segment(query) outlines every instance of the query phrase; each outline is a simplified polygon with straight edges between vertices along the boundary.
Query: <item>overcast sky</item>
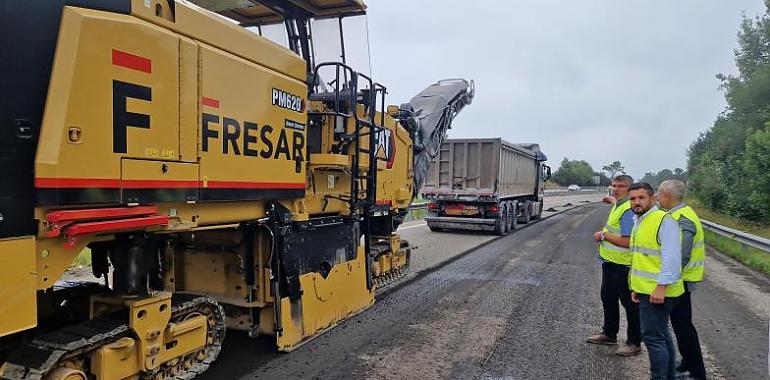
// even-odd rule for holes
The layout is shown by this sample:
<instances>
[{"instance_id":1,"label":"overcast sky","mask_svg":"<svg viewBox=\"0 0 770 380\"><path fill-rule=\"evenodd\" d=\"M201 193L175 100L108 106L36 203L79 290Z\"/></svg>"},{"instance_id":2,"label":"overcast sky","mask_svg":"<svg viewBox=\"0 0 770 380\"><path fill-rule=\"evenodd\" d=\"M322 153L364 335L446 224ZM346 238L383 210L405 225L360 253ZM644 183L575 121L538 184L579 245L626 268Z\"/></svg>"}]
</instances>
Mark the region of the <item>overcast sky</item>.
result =
<instances>
[{"instance_id":1,"label":"overcast sky","mask_svg":"<svg viewBox=\"0 0 770 380\"><path fill-rule=\"evenodd\" d=\"M450 137L502 137L511 142L538 142L555 169L564 157L587 160L597 170L612 160L622 161L630 175L637 177L648 171L686 166L686 150L699 133L709 127L726 105L715 74L734 72L733 51L742 14L753 16L763 11L763 0L512 0L508 1L402 0L370 0L368 16L373 72L375 79L389 87L389 104L403 103L437 79L460 77L475 79L477 88L475 100L456 119Z\"/></svg>"}]
</instances>

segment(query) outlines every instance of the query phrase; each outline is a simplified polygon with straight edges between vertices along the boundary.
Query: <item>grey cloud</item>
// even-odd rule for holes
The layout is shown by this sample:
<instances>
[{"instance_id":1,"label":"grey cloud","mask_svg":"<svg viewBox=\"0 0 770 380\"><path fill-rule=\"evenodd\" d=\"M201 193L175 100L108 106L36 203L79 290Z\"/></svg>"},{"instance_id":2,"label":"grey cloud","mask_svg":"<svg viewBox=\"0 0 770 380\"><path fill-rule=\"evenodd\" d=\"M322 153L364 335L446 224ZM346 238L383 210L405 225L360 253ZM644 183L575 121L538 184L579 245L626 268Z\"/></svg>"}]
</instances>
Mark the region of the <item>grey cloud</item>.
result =
<instances>
[{"instance_id":1,"label":"grey cloud","mask_svg":"<svg viewBox=\"0 0 770 380\"><path fill-rule=\"evenodd\" d=\"M714 74L734 72L733 53L742 12L752 16L764 10L762 0L661 0L639 1L611 0L520 0L510 1L372 0L368 2L373 75L389 87L391 104L403 102L437 79L452 77L474 78L477 83L477 96L472 105L462 112L450 133L452 137L502 137L513 142L539 142L555 167L563 157L588 160L596 170L611 160L621 160L632 175L638 176L647 171L686 166L686 148L726 106Z\"/></svg>"}]
</instances>

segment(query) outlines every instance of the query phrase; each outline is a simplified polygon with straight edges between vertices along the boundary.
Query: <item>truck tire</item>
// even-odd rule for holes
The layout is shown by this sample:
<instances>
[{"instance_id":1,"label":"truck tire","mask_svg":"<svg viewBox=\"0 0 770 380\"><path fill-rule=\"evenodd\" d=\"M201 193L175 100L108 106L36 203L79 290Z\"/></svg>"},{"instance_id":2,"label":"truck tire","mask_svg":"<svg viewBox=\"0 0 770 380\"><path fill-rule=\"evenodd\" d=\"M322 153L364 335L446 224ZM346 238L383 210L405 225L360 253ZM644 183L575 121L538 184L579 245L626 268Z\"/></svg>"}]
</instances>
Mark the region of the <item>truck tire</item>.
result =
<instances>
[{"instance_id":1,"label":"truck tire","mask_svg":"<svg viewBox=\"0 0 770 380\"><path fill-rule=\"evenodd\" d=\"M523 224L528 224L531 220L531 203L528 201L526 201L523 206L522 214L520 220Z\"/></svg>"},{"instance_id":2,"label":"truck tire","mask_svg":"<svg viewBox=\"0 0 770 380\"><path fill-rule=\"evenodd\" d=\"M510 203L510 209L511 211L508 218L508 229L511 233L517 230L518 218L519 206L517 202L514 202Z\"/></svg>"},{"instance_id":3,"label":"truck tire","mask_svg":"<svg viewBox=\"0 0 770 380\"><path fill-rule=\"evenodd\" d=\"M499 236L503 236L508 233L507 222L508 216L508 212L507 208L503 206L501 215L495 219L495 226L494 233Z\"/></svg>"},{"instance_id":4,"label":"truck tire","mask_svg":"<svg viewBox=\"0 0 770 380\"><path fill-rule=\"evenodd\" d=\"M540 219L542 215L543 207L543 202L541 201L539 202L538 203L538 210L535 215L532 216L532 219Z\"/></svg>"}]
</instances>

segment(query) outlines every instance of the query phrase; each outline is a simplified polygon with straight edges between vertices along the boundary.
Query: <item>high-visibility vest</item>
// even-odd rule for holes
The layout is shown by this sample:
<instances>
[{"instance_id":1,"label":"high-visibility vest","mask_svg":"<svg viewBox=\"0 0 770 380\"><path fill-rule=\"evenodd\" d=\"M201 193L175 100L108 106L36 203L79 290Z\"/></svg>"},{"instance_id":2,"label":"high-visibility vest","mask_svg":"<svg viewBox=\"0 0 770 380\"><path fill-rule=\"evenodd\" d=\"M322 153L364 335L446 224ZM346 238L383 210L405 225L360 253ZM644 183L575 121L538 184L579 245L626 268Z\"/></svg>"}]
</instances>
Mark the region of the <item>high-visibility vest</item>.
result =
<instances>
[{"instance_id":1,"label":"high-visibility vest","mask_svg":"<svg viewBox=\"0 0 770 380\"><path fill-rule=\"evenodd\" d=\"M649 213L635 226L631 236L631 244L632 260L629 275L629 282L631 290L639 294L650 295L658 284L657 279L661 269L661 245L658 241L658 232L663 220L669 214L661 210L656 210ZM675 283L666 285L665 297L677 297L685 293L681 276Z\"/></svg>"},{"instance_id":2,"label":"high-visibility vest","mask_svg":"<svg viewBox=\"0 0 770 380\"><path fill-rule=\"evenodd\" d=\"M599 246L599 251L600 257L607 261L618 264L627 266L631 264L631 257L630 250L627 248L617 246L608 241L602 240ZM630 201L626 200L619 205L617 203L612 207L603 231L617 235L621 235L621 226L620 221L623 214L630 209Z\"/></svg>"},{"instance_id":3,"label":"high-visibility vest","mask_svg":"<svg viewBox=\"0 0 770 380\"><path fill-rule=\"evenodd\" d=\"M688 282L699 282L703 280L704 275L705 253L705 241L703 227L700 219L694 210L690 206L686 206L670 212L670 213L675 220L679 221L682 215L693 222L696 228L696 233L694 236L690 259L682 269L682 280Z\"/></svg>"}]
</instances>

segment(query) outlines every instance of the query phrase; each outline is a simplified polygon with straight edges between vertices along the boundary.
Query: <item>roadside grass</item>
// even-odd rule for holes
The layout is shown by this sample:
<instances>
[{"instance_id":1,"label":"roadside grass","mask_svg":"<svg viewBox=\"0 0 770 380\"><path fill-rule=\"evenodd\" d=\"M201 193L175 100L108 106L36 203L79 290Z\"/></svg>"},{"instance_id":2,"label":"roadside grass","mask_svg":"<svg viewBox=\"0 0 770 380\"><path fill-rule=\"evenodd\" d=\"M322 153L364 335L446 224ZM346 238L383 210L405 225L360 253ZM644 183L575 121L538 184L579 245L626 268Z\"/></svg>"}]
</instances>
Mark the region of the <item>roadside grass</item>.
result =
<instances>
[{"instance_id":1,"label":"roadside grass","mask_svg":"<svg viewBox=\"0 0 770 380\"><path fill-rule=\"evenodd\" d=\"M407 217L407 221L423 219L427 213L427 209L413 209L415 210L410 210Z\"/></svg>"},{"instance_id":2,"label":"roadside grass","mask_svg":"<svg viewBox=\"0 0 770 380\"><path fill-rule=\"evenodd\" d=\"M707 245L737 260L745 265L762 273L767 276L770 276L770 253L765 252L751 247L745 246L740 243L725 237L716 234L710 231L704 231L706 242Z\"/></svg>"},{"instance_id":3,"label":"roadside grass","mask_svg":"<svg viewBox=\"0 0 770 380\"><path fill-rule=\"evenodd\" d=\"M706 230L704 232L707 245L722 253L727 255L737 260L747 266L760 272L765 275L770 276L770 253L765 252L758 249L746 246L741 243ZM696 199L691 198L686 200L690 206L694 208L700 218L728 227L741 231L770 239L770 226L760 225L743 221L739 219L724 215L709 209L701 205Z\"/></svg>"},{"instance_id":4,"label":"roadside grass","mask_svg":"<svg viewBox=\"0 0 770 380\"><path fill-rule=\"evenodd\" d=\"M545 181L544 185L544 189L548 190L563 189L565 188L555 182L551 181Z\"/></svg>"},{"instance_id":5,"label":"roadside grass","mask_svg":"<svg viewBox=\"0 0 770 380\"><path fill-rule=\"evenodd\" d=\"M694 199L687 199L687 204L694 208L700 218L728 227L741 231L770 239L770 226L760 225L743 221L742 220L725 215L719 213L702 206Z\"/></svg>"},{"instance_id":6,"label":"roadside grass","mask_svg":"<svg viewBox=\"0 0 770 380\"><path fill-rule=\"evenodd\" d=\"M91 258L91 252L89 248L84 248L74 260L71 266L72 267L77 267L81 266L86 267L91 266L92 261Z\"/></svg>"}]
</instances>

